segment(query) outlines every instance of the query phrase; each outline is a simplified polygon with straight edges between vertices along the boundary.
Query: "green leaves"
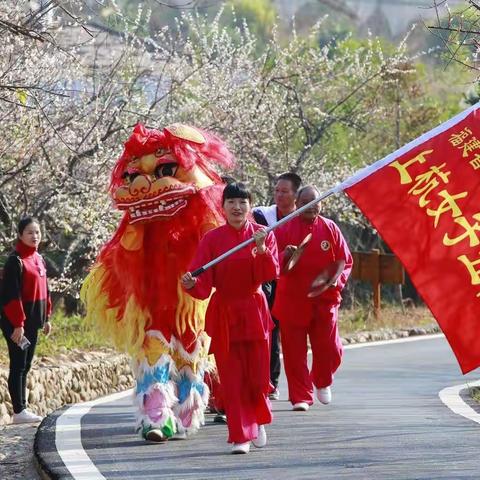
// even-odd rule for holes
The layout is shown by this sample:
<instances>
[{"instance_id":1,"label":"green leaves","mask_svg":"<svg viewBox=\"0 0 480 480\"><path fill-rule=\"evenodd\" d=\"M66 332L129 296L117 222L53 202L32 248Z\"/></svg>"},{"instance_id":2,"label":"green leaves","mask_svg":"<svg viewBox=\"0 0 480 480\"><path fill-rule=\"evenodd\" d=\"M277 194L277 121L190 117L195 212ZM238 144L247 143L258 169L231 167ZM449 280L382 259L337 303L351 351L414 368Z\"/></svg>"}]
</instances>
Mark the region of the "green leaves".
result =
<instances>
[{"instance_id":1,"label":"green leaves","mask_svg":"<svg viewBox=\"0 0 480 480\"><path fill-rule=\"evenodd\" d=\"M23 89L16 89L16 95L20 103L25 106L27 103L28 96L26 91Z\"/></svg>"},{"instance_id":2,"label":"green leaves","mask_svg":"<svg viewBox=\"0 0 480 480\"><path fill-rule=\"evenodd\" d=\"M269 50L266 55L263 67L263 76L265 76L269 74L275 67L277 63L277 56L275 51Z\"/></svg>"}]
</instances>

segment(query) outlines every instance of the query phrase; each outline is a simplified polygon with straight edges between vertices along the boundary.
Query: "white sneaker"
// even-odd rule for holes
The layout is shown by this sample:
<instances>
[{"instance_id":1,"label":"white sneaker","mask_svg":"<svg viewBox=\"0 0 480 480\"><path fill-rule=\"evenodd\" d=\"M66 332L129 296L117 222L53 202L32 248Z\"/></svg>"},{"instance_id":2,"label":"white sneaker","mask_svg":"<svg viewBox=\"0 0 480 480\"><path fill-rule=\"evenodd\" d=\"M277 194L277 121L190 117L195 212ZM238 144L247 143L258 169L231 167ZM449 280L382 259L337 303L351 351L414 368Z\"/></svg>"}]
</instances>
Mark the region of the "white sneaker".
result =
<instances>
[{"instance_id":1,"label":"white sneaker","mask_svg":"<svg viewBox=\"0 0 480 480\"><path fill-rule=\"evenodd\" d=\"M257 448L262 448L266 446L267 442L267 436L266 431L264 425L260 425L258 428L258 434L257 438L252 440L253 445Z\"/></svg>"},{"instance_id":2,"label":"white sneaker","mask_svg":"<svg viewBox=\"0 0 480 480\"><path fill-rule=\"evenodd\" d=\"M250 441L243 443L234 443L231 452L233 454L246 454L249 452L250 448Z\"/></svg>"},{"instance_id":3,"label":"white sneaker","mask_svg":"<svg viewBox=\"0 0 480 480\"><path fill-rule=\"evenodd\" d=\"M20 412L21 413L15 414L14 412L12 422L13 424L34 423L41 422L44 418L33 413L26 409L25 409Z\"/></svg>"},{"instance_id":4,"label":"white sneaker","mask_svg":"<svg viewBox=\"0 0 480 480\"><path fill-rule=\"evenodd\" d=\"M331 389L328 385L328 387L315 389L317 390L316 391L317 397L320 402L325 405L330 403L332 399Z\"/></svg>"},{"instance_id":5,"label":"white sneaker","mask_svg":"<svg viewBox=\"0 0 480 480\"><path fill-rule=\"evenodd\" d=\"M278 388L274 388L276 389L268 395L269 399L272 400L279 400L280 396L280 393Z\"/></svg>"},{"instance_id":6,"label":"white sneaker","mask_svg":"<svg viewBox=\"0 0 480 480\"><path fill-rule=\"evenodd\" d=\"M295 411L308 411L309 408L309 404L305 402L299 402L294 404L292 409Z\"/></svg>"}]
</instances>

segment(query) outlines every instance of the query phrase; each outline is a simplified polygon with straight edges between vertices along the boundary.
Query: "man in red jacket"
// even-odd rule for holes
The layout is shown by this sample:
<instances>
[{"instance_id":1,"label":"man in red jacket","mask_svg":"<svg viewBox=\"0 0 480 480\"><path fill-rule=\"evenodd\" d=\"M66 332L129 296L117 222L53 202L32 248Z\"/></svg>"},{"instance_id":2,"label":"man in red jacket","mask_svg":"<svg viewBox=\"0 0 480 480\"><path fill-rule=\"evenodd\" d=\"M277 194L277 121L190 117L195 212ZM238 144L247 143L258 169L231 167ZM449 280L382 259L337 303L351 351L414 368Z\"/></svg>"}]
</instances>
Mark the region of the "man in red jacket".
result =
<instances>
[{"instance_id":1,"label":"man in red jacket","mask_svg":"<svg viewBox=\"0 0 480 480\"><path fill-rule=\"evenodd\" d=\"M286 223L275 231L279 250L281 254L280 262L284 266L298 246L307 235L312 234L311 239L294 267L289 271L283 273L278 281L273 313L280 323L285 370L288 382L289 398L295 410L305 411L313 404L315 387L318 400L324 404L330 403L333 375L341 363L342 347L337 324L338 310L341 300L341 292L352 269L352 257L344 237L334 222L320 215L320 203L318 202L290 221ZM318 190L312 186L305 186L297 192L297 208L304 206L320 196ZM311 372L309 371L307 361L307 337L309 338L313 356Z\"/></svg>"}]
</instances>

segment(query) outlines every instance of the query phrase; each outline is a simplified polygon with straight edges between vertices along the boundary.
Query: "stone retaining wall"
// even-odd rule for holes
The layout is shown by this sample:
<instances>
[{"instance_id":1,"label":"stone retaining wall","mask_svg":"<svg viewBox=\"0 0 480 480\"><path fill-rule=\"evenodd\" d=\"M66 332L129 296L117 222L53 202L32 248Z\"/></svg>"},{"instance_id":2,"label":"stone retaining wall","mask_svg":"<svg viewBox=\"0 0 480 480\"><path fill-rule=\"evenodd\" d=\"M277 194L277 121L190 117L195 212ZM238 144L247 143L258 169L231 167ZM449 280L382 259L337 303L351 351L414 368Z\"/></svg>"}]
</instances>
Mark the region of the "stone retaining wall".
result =
<instances>
[{"instance_id":1,"label":"stone retaining wall","mask_svg":"<svg viewBox=\"0 0 480 480\"><path fill-rule=\"evenodd\" d=\"M388 329L383 329L371 332L359 332L342 338L343 345L376 341L388 340L392 340L400 338L405 338L414 336L418 336L430 334L436 334L442 332L437 324L432 324L424 327L417 327L398 330Z\"/></svg>"},{"instance_id":2,"label":"stone retaining wall","mask_svg":"<svg viewBox=\"0 0 480 480\"><path fill-rule=\"evenodd\" d=\"M67 404L89 401L108 394L128 389L135 385L128 357L110 352L84 352L74 351L53 357L41 357L35 361L27 378L27 392L29 408L34 412L43 416ZM10 423L11 419L12 409L7 383L8 375L8 369L4 366L0 366L0 425Z\"/></svg>"},{"instance_id":3,"label":"stone retaining wall","mask_svg":"<svg viewBox=\"0 0 480 480\"><path fill-rule=\"evenodd\" d=\"M32 411L43 416L65 405L92 400L96 398L133 387L134 380L128 357L110 352L83 352L74 350L70 352L60 354L54 357L42 357L36 360L28 376L27 387L28 402ZM438 326L432 325L424 328L413 328L401 330L385 329L373 332L361 332L341 338L344 345L430 334L439 332ZM10 423L12 410L7 384L8 370L0 365L0 425Z\"/></svg>"}]
</instances>

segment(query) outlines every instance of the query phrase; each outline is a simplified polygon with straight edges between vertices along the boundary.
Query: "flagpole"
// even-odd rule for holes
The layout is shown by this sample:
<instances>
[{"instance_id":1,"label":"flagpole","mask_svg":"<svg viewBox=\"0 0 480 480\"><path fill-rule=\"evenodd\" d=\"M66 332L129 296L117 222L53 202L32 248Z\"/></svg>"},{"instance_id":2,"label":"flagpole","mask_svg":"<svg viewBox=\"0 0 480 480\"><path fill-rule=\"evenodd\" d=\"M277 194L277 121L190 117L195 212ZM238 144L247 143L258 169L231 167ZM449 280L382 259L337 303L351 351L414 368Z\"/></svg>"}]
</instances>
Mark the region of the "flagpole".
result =
<instances>
[{"instance_id":1,"label":"flagpole","mask_svg":"<svg viewBox=\"0 0 480 480\"><path fill-rule=\"evenodd\" d=\"M329 196L342 190L344 183L341 183L325 192L315 199L284 217L274 224L266 228L267 232L268 233L292 219ZM193 277L196 277L246 246L254 242L254 238L253 237L241 243L192 272L191 273Z\"/></svg>"}]
</instances>

